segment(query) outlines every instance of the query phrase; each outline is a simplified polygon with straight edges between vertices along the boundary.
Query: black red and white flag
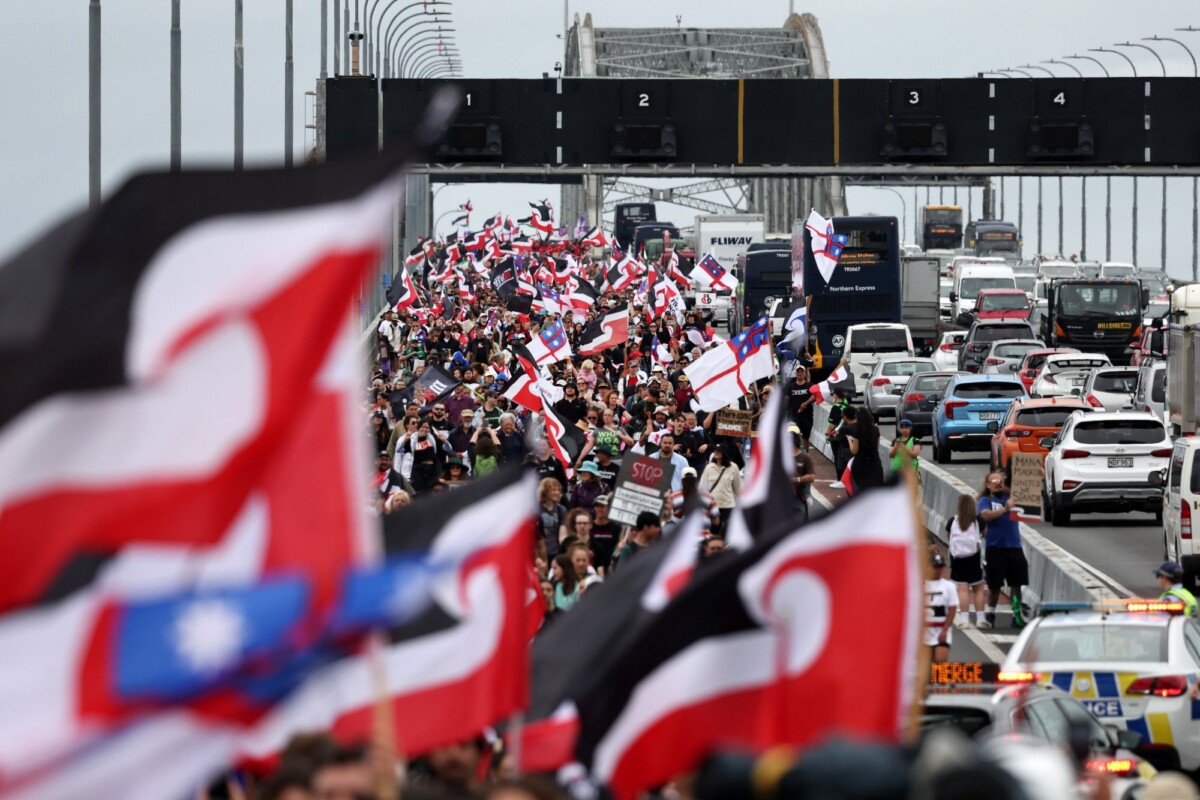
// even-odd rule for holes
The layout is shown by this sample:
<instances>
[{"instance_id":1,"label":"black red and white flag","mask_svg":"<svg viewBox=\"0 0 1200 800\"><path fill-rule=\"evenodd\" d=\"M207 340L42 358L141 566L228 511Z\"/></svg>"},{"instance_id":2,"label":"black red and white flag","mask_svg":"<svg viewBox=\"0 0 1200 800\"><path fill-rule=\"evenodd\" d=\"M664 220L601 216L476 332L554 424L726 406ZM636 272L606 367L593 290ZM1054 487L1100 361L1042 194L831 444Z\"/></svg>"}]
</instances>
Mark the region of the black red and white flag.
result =
<instances>
[{"instance_id":1,"label":"black red and white flag","mask_svg":"<svg viewBox=\"0 0 1200 800\"><path fill-rule=\"evenodd\" d=\"M853 740L897 741L907 726L918 688L917 670L923 598L923 564L916 509L910 489L904 484L869 490L827 516L796 531L777 531L748 551L718 558L710 569L698 569L691 581L637 635L619 642L611 664L574 698L580 724L576 755L619 800L625 800L695 768L709 753L726 748L761 750L775 746L805 747L835 735ZM858 590L861 574L883 582L878 594ZM874 630L870 659L862 658L862 630Z\"/></svg>"},{"instance_id":2,"label":"black red and white flag","mask_svg":"<svg viewBox=\"0 0 1200 800\"><path fill-rule=\"evenodd\" d=\"M629 338L629 312L628 307L605 314L587 325L582 334L579 344L579 354L583 356L591 356L610 348L625 344Z\"/></svg>"},{"instance_id":3,"label":"black red and white flag","mask_svg":"<svg viewBox=\"0 0 1200 800\"><path fill-rule=\"evenodd\" d=\"M531 216L519 219L518 222L522 224L529 224L540 232L548 234L554 231L552 207L548 200L544 200L540 203L528 203L533 210Z\"/></svg>"},{"instance_id":4,"label":"black red and white flag","mask_svg":"<svg viewBox=\"0 0 1200 800\"><path fill-rule=\"evenodd\" d=\"M690 276L682 270L678 253L673 249L664 254L665 267L668 276L686 289L690 287Z\"/></svg>"},{"instance_id":5,"label":"black red and white flag","mask_svg":"<svg viewBox=\"0 0 1200 800\"><path fill-rule=\"evenodd\" d=\"M611 237L606 236L599 226L595 226L590 229L580 241L580 243L589 246L602 248L608 246L611 240Z\"/></svg>"},{"instance_id":6,"label":"black red and white flag","mask_svg":"<svg viewBox=\"0 0 1200 800\"><path fill-rule=\"evenodd\" d=\"M752 546L754 539L797 520L796 500L793 479L796 473L793 436L789 428L790 419L787 413L785 392L777 384L770 395L759 421L758 434L754 439L742 490L730 516L726 540L730 547L746 550Z\"/></svg>"},{"instance_id":7,"label":"black red and white flag","mask_svg":"<svg viewBox=\"0 0 1200 800\"><path fill-rule=\"evenodd\" d=\"M394 629L380 660L392 708L397 746L416 756L440 746L468 740L526 707L529 693L528 671L529 655L526 603L530 546L536 512L536 476L531 472L508 469L456 490L453 504L430 496L384 518L384 542L389 558L426 553L432 561L446 566L433 589L435 605L409 623ZM274 711L243 743L243 755L253 760L268 760L280 753L293 734L323 729L344 742L371 740L379 682L371 659L365 656L340 661L312 676L289 700Z\"/></svg>"},{"instance_id":8,"label":"black red and white flag","mask_svg":"<svg viewBox=\"0 0 1200 800\"><path fill-rule=\"evenodd\" d=\"M624 640L632 638L688 584L697 568L704 519L702 514L693 510L678 530L607 576L605 582L592 587L572 610L569 623L550 626L534 640L532 656L532 696L519 748L511 748L522 756L522 772L549 772L573 761L579 722L574 698L585 691L592 680L612 668L611 660Z\"/></svg>"},{"instance_id":9,"label":"black red and white flag","mask_svg":"<svg viewBox=\"0 0 1200 800\"><path fill-rule=\"evenodd\" d=\"M426 243L429 241L424 237L420 237L416 246L410 251L405 260L405 266L411 268L418 268L423 264L426 258Z\"/></svg>"},{"instance_id":10,"label":"black red and white flag","mask_svg":"<svg viewBox=\"0 0 1200 800\"><path fill-rule=\"evenodd\" d=\"M620 292L629 288L641 277L644 271L638 261L630 256L624 255L611 266L607 272L607 280L612 290Z\"/></svg>"},{"instance_id":11,"label":"black red and white flag","mask_svg":"<svg viewBox=\"0 0 1200 800\"><path fill-rule=\"evenodd\" d=\"M544 402L540 412L543 417L547 438L552 451L563 467L568 479L574 478L574 466L587 442L587 433L562 416L549 404Z\"/></svg>"},{"instance_id":12,"label":"black red and white flag","mask_svg":"<svg viewBox=\"0 0 1200 800\"><path fill-rule=\"evenodd\" d=\"M504 223L504 219L502 215L498 214L487 219L483 224L484 229L493 233L498 230L501 229Z\"/></svg>"},{"instance_id":13,"label":"black red and white flag","mask_svg":"<svg viewBox=\"0 0 1200 800\"><path fill-rule=\"evenodd\" d=\"M398 312L408 308L418 306L420 302L420 297L410 274L406 268L401 268L387 290L386 295L388 306L393 310Z\"/></svg>"},{"instance_id":14,"label":"black red and white flag","mask_svg":"<svg viewBox=\"0 0 1200 800\"><path fill-rule=\"evenodd\" d=\"M131 179L95 211L69 219L0 267L0 311L11 333L0 361L0 553L0 649L23 655L0 664L0 707L17 710L0 718L0 795L19 781L27 797L65 797L85 786L93 796L179 797L229 759L230 733L246 719L212 708L144 714L132 724L109 704L134 699L131 685L165 662L219 671L241 660L247 641L236 637L212 651L213 639L162 636L154 661L132 664L117 651L93 651L117 601L193 593L203 586L247 590L283 574L302 577L312 611L320 614L336 601L345 567L366 557L369 535L356 488L366 479L354 418L355 388L350 310L365 276L380 260L399 186L388 167L363 163L298 170L145 174ZM62 336L61 320L86 303L94 323L83 338ZM236 631L244 605L224 594L214 635ZM239 712L254 712L252 697L230 695ZM308 457L319 460L297 476L293 466ZM122 735L103 738L106 728L122 723ZM55 457L69 442L72 459ZM315 542L310 524L325 532Z\"/></svg>"},{"instance_id":15,"label":"black red and white flag","mask_svg":"<svg viewBox=\"0 0 1200 800\"><path fill-rule=\"evenodd\" d=\"M473 211L473 206L469 198L466 202L457 207L458 209L466 212L469 214Z\"/></svg>"},{"instance_id":16,"label":"black red and white flag","mask_svg":"<svg viewBox=\"0 0 1200 800\"><path fill-rule=\"evenodd\" d=\"M531 252L533 248L533 242L526 234L519 234L512 237L508 243L509 248L512 252L520 254L527 254Z\"/></svg>"},{"instance_id":17,"label":"black red and white flag","mask_svg":"<svg viewBox=\"0 0 1200 800\"><path fill-rule=\"evenodd\" d=\"M567 300L575 310L585 311L595 305L599 298L599 294L588 282L573 278L568 285Z\"/></svg>"},{"instance_id":18,"label":"black red and white flag","mask_svg":"<svg viewBox=\"0 0 1200 800\"><path fill-rule=\"evenodd\" d=\"M453 219L450 224L453 226L464 226L469 225L469 212L468 212Z\"/></svg>"},{"instance_id":19,"label":"black red and white flag","mask_svg":"<svg viewBox=\"0 0 1200 800\"><path fill-rule=\"evenodd\" d=\"M484 249L489 241L493 238L491 232L486 229L482 229L473 233L469 233L462 243L467 251L476 251Z\"/></svg>"}]
</instances>

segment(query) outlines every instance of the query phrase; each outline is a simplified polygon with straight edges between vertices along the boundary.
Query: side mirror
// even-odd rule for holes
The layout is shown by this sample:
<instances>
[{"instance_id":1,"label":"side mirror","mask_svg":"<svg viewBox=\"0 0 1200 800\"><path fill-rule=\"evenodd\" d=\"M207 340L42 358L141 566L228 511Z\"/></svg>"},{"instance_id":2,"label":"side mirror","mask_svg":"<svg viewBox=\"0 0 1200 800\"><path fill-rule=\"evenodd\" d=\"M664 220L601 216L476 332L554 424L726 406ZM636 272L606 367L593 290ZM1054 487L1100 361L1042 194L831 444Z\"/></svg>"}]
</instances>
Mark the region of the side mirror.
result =
<instances>
[{"instance_id":1,"label":"side mirror","mask_svg":"<svg viewBox=\"0 0 1200 800\"><path fill-rule=\"evenodd\" d=\"M1008 365L1008 369L1013 372L1014 372L1018 371L1019 365L1015 363L1013 363Z\"/></svg>"},{"instance_id":2,"label":"side mirror","mask_svg":"<svg viewBox=\"0 0 1200 800\"><path fill-rule=\"evenodd\" d=\"M1036 378L1036 369L1030 369L1026 371L1025 376L1028 378Z\"/></svg>"},{"instance_id":3,"label":"side mirror","mask_svg":"<svg viewBox=\"0 0 1200 800\"><path fill-rule=\"evenodd\" d=\"M987 430L994 433L999 430L999 425L998 421L988 421Z\"/></svg>"},{"instance_id":4,"label":"side mirror","mask_svg":"<svg viewBox=\"0 0 1200 800\"><path fill-rule=\"evenodd\" d=\"M1104 726L1109 734L1110 741L1117 747L1132 750L1140 746L1142 742L1142 737L1139 733L1110 724Z\"/></svg>"},{"instance_id":5,"label":"side mirror","mask_svg":"<svg viewBox=\"0 0 1200 800\"><path fill-rule=\"evenodd\" d=\"M1149 473L1148 479L1149 485L1161 488L1166 485L1166 469L1162 470L1156 470Z\"/></svg>"},{"instance_id":6,"label":"side mirror","mask_svg":"<svg viewBox=\"0 0 1200 800\"><path fill-rule=\"evenodd\" d=\"M1047 450L1052 449L1054 445L1055 441L1055 437L1051 436L1039 438L1039 446Z\"/></svg>"},{"instance_id":7,"label":"side mirror","mask_svg":"<svg viewBox=\"0 0 1200 800\"><path fill-rule=\"evenodd\" d=\"M1150 300L1150 295L1149 288L1143 286L1141 290L1141 304L1142 308L1148 307Z\"/></svg>"},{"instance_id":8,"label":"side mirror","mask_svg":"<svg viewBox=\"0 0 1200 800\"><path fill-rule=\"evenodd\" d=\"M959 297L956 292L952 291L949 294L949 299L952 304L958 301Z\"/></svg>"}]
</instances>

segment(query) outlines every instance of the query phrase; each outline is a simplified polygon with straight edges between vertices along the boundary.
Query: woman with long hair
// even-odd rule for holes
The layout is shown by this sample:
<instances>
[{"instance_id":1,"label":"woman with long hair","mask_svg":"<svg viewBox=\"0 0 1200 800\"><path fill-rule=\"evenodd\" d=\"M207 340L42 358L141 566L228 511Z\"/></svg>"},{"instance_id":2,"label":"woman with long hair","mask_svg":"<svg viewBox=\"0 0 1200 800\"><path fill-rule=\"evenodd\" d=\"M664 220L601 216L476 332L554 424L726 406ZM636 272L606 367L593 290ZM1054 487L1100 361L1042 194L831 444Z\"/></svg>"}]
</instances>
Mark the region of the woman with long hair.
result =
<instances>
[{"instance_id":1,"label":"woman with long hair","mask_svg":"<svg viewBox=\"0 0 1200 800\"><path fill-rule=\"evenodd\" d=\"M555 607L563 611L569 611L578 601L582 594L581 588L582 582L578 576L570 554L566 553L561 553L554 558L552 565L552 579L556 582L554 595Z\"/></svg>"},{"instance_id":2,"label":"woman with long hair","mask_svg":"<svg viewBox=\"0 0 1200 800\"><path fill-rule=\"evenodd\" d=\"M853 460L850 467L853 489L853 493L872 487L882 485L884 481L882 461L879 452L879 443L880 435L873 416L865 407L858 407L857 412L856 435L848 438Z\"/></svg>"},{"instance_id":3,"label":"woman with long hair","mask_svg":"<svg viewBox=\"0 0 1200 800\"><path fill-rule=\"evenodd\" d=\"M438 482L444 460L449 451L449 447L440 441L432 432L430 421L422 419L418 422L415 433L407 436L403 444L404 449L413 456L410 481L415 491L419 493L429 490Z\"/></svg>"},{"instance_id":4,"label":"woman with long hair","mask_svg":"<svg viewBox=\"0 0 1200 800\"><path fill-rule=\"evenodd\" d=\"M566 521L567 513L561 502L563 495L562 485L556 478L543 478L538 484L539 516L540 532L547 558L553 558L559 554L563 527Z\"/></svg>"},{"instance_id":5,"label":"woman with long hair","mask_svg":"<svg viewBox=\"0 0 1200 800\"><path fill-rule=\"evenodd\" d=\"M973 601L976 623L983 621L985 583L982 565L981 540L982 536L978 522L975 499L971 495L964 494L959 497L955 515L946 523L951 560L950 579L955 583L959 598L959 611L963 625L971 621L969 600Z\"/></svg>"},{"instance_id":6,"label":"woman with long hair","mask_svg":"<svg viewBox=\"0 0 1200 800\"><path fill-rule=\"evenodd\" d=\"M726 444L717 444L712 457L699 481L699 487L711 496L718 509L720 517L720 531L713 531L714 534L722 535L727 525L728 519L735 505L742 486L741 474L737 466L731 462Z\"/></svg>"}]
</instances>

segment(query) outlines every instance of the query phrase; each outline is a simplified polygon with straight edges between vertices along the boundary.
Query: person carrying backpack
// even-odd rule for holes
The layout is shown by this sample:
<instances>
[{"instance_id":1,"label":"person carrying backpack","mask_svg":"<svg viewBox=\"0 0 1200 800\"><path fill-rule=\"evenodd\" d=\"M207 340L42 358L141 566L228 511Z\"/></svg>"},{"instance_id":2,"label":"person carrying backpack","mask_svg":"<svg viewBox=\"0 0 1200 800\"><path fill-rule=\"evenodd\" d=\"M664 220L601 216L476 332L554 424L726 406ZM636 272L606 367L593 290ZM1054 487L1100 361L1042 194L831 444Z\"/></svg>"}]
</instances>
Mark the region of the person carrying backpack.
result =
<instances>
[{"instance_id":1,"label":"person carrying backpack","mask_svg":"<svg viewBox=\"0 0 1200 800\"><path fill-rule=\"evenodd\" d=\"M984 615L984 600L985 586L981 548L982 534L977 516L974 497L964 494L959 497L955 515L948 520L946 528L951 559L950 579L955 583L959 598L959 606L962 624L971 624L970 610L973 603L975 615L975 624L980 628L991 627Z\"/></svg>"}]
</instances>

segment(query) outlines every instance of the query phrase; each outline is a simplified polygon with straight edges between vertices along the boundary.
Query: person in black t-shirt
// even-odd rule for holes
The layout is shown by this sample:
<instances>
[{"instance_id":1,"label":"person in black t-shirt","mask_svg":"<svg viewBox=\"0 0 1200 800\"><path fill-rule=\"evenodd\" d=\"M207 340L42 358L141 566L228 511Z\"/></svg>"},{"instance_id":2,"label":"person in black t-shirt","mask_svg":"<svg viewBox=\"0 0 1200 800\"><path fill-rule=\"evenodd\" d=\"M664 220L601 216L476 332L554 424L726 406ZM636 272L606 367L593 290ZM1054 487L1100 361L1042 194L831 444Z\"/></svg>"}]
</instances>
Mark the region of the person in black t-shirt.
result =
<instances>
[{"instance_id":1,"label":"person in black t-shirt","mask_svg":"<svg viewBox=\"0 0 1200 800\"><path fill-rule=\"evenodd\" d=\"M606 573L610 567L616 546L620 539L621 525L610 519L608 515L609 495L600 496L595 502L594 511L594 518L589 540L589 545L593 554L593 565L602 574Z\"/></svg>"},{"instance_id":2,"label":"person in black t-shirt","mask_svg":"<svg viewBox=\"0 0 1200 800\"><path fill-rule=\"evenodd\" d=\"M607 485L609 493L615 489L616 479L621 467L621 463L613 459L614 451L610 445L605 444L595 447L596 461L600 481Z\"/></svg>"}]
</instances>

